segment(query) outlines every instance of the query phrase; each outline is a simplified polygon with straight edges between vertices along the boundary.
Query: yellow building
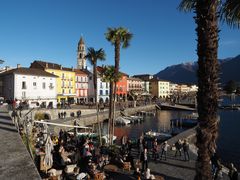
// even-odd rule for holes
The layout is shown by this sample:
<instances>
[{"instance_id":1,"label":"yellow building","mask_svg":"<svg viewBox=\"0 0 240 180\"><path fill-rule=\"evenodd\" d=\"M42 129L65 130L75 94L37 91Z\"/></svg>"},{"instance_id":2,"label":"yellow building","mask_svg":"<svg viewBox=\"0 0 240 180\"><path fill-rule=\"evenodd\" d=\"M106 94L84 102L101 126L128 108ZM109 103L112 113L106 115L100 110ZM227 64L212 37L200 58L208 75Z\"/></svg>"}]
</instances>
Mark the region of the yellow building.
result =
<instances>
[{"instance_id":1,"label":"yellow building","mask_svg":"<svg viewBox=\"0 0 240 180\"><path fill-rule=\"evenodd\" d=\"M47 62L39 61L35 61L31 64L30 68L37 68L42 69L57 76L58 76L57 81L57 101L60 103L64 103L69 102L67 103L73 104L74 102L74 98L76 97L75 78L75 72L73 68L68 68L60 66L62 65Z\"/></svg>"}]
</instances>

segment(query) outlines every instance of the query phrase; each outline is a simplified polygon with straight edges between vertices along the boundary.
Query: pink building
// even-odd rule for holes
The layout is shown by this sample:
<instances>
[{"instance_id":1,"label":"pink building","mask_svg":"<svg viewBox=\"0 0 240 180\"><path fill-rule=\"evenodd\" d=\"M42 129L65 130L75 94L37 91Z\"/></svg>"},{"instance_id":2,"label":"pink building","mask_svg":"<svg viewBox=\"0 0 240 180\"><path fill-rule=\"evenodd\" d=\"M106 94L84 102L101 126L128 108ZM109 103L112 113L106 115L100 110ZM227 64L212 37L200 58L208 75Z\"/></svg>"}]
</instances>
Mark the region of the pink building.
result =
<instances>
[{"instance_id":1,"label":"pink building","mask_svg":"<svg viewBox=\"0 0 240 180\"><path fill-rule=\"evenodd\" d=\"M88 74L83 70L76 69L75 71L76 75L76 100L75 102L79 104L82 104L88 102Z\"/></svg>"}]
</instances>

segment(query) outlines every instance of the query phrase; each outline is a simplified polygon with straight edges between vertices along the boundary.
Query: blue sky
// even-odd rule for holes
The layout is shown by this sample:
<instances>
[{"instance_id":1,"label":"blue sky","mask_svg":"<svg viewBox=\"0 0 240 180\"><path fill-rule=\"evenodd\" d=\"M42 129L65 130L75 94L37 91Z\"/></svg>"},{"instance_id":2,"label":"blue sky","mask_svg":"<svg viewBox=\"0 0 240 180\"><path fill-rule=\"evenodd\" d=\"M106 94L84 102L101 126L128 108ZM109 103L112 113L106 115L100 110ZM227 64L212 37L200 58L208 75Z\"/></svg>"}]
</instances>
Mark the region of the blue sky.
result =
<instances>
[{"instance_id":1,"label":"blue sky","mask_svg":"<svg viewBox=\"0 0 240 180\"><path fill-rule=\"evenodd\" d=\"M86 45L97 49L102 48L106 51L107 58L105 62L100 62L99 65L106 64L114 64L114 48L105 38L104 34L108 27L115 27L122 26L128 28L134 35L129 48L121 50L121 56L120 65L121 71L125 72L131 75L136 74L147 73L154 74L170 65L196 60L196 41L195 24L191 13L188 14L177 11L177 7L180 1L176 0L167 1L153 0L123 0L119 1L115 0L1 0L0 13L0 58L6 61L2 66L10 65L14 67L18 63L24 66L28 67L33 60L39 59L61 64L67 67L76 67L76 56L77 44L81 35L83 35ZM235 29L231 29L225 25L221 24L220 40L219 45L219 58L233 57L240 54L240 30Z\"/></svg>"}]
</instances>

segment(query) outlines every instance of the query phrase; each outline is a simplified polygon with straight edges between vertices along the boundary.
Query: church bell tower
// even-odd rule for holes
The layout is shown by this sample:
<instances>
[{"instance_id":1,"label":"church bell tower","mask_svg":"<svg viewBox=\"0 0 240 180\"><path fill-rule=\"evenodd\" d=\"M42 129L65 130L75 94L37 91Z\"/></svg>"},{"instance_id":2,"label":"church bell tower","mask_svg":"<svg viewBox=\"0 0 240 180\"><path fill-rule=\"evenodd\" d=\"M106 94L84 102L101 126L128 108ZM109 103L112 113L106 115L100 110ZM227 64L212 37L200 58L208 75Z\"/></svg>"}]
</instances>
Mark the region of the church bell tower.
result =
<instances>
[{"instance_id":1,"label":"church bell tower","mask_svg":"<svg viewBox=\"0 0 240 180\"><path fill-rule=\"evenodd\" d=\"M85 44L83 38L81 37L78 43L77 58L77 69L86 69L86 60L85 56L86 56Z\"/></svg>"}]
</instances>

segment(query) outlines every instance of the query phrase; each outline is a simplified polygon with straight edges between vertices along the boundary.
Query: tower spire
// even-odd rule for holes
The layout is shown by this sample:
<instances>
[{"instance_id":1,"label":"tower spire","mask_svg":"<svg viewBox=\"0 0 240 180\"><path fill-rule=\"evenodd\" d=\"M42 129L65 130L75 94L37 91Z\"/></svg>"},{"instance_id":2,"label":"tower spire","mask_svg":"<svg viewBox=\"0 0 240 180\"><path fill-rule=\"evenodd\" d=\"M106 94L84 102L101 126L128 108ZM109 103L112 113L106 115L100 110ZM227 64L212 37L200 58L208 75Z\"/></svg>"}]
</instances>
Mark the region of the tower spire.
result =
<instances>
[{"instance_id":1,"label":"tower spire","mask_svg":"<svg viewBox=\"0 0 240 180\"><path fill-rule=\"evenodd\" d=\"M78 43L77 58L77 69L85 69L86 67L86 60L85 55L86 57L85 45L82 34L81 35L80 39Z\"/></svg>"}]
</instances>

